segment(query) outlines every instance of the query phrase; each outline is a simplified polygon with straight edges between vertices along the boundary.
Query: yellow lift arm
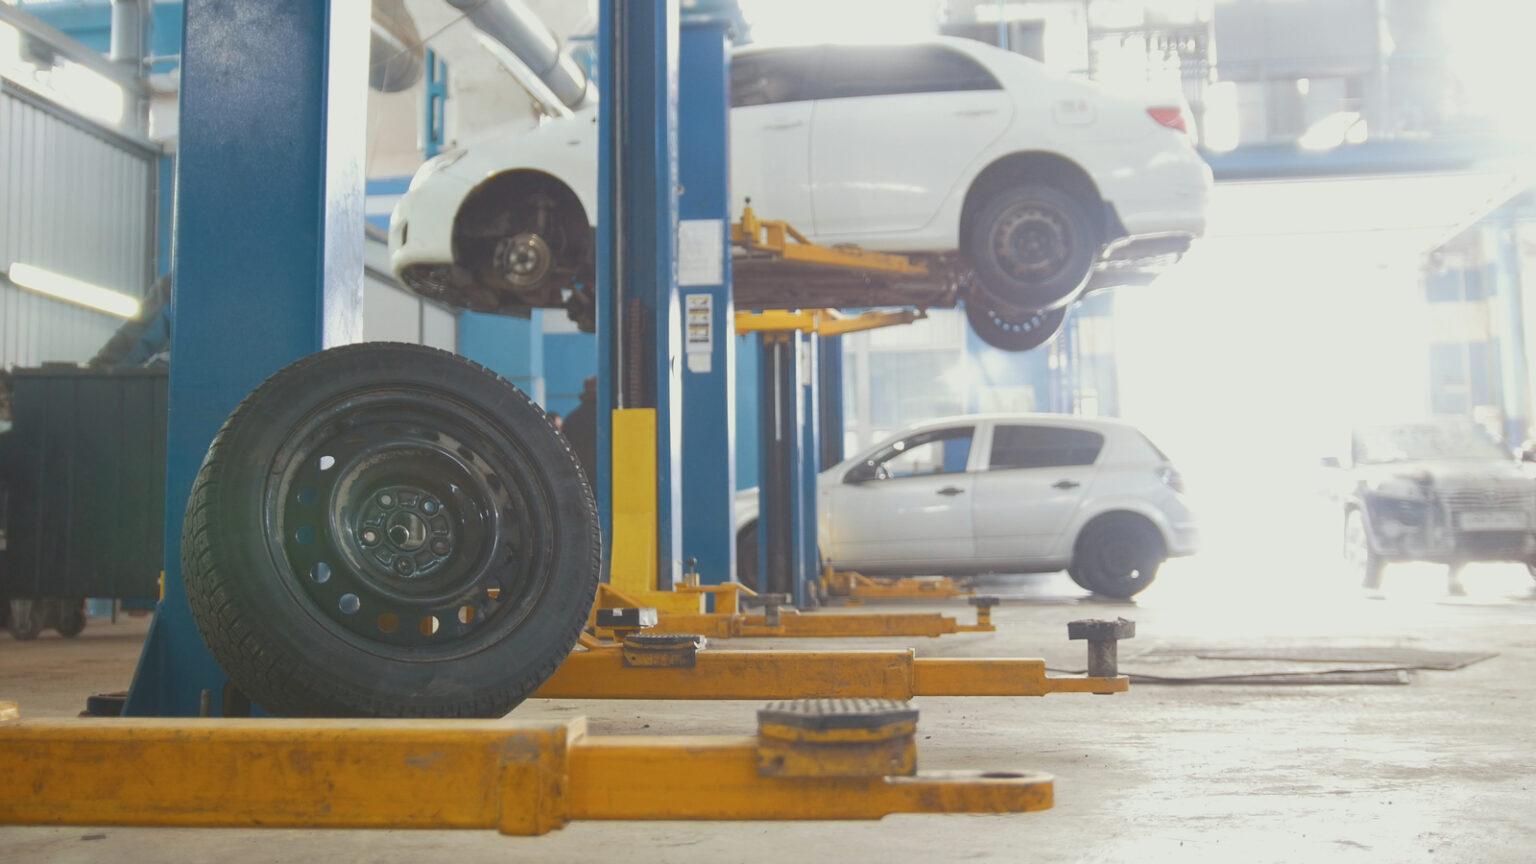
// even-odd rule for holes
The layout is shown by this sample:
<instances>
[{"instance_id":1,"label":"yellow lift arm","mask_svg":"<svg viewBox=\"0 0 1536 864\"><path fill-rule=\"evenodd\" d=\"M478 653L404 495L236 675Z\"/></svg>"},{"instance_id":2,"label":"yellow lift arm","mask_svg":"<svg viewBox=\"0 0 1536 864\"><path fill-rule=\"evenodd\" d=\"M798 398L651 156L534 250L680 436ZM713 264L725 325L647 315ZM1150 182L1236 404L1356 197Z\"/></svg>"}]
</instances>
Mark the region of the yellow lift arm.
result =
<instances>
[{"instance_id":1,"label":"yellow lift arm","mask_svg":"<svg viewBox=\"0 0 1536 864\"><path fill-rule=\"evenodd\" d=\"M759 220L749 204L744 209L741 221L732 225L732 244L753 253L769 255L782 261L829 267L920 277L928 275L928 269L925 265L902 256L866 251L854 246L827 247L811 243L806 237L784 221Z\"/></svg>"},{"instance_id":2,"label":"yellow lift arm","mask_svg":"<svg viewBox=\"0 0 1536 864\"><path fill-rule=\"evenodd\" d=\"M576 820L877 819L892 813L1024 812L1051 808L1054 782L1046 773L1008 771L916 772L916 709L898 704L848 706L807 703L772 704L760 711L758 736L601 736L588 734L584 717L568 721L87 718L58 720L20 720L13 702L0 704L0 824L382 828L494 828L511 835L541 835Z\"/></svg>"}]
</instances>

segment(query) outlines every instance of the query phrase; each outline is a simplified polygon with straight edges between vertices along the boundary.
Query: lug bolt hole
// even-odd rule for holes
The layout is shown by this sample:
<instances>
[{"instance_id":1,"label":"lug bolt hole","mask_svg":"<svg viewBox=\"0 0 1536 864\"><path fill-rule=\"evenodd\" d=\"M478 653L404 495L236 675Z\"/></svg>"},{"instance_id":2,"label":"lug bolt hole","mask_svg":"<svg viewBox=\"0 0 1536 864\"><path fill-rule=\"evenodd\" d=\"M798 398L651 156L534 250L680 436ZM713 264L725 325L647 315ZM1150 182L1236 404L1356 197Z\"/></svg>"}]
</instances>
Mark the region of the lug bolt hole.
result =
<instances>
[{"instance_id":1,"label":"lug bolt hole","mask_svg":"<svg viewBox=\"0 0 1536 864\"><path fill-rule=\"evenodd\" d=\"M426 513L430 515L438 512L439 508L438 502L429 499L422 502L421 509Z\"/></svg>"},{"instance_id":2,"label":"lug bolt hole","mask_svg":"<svg viewBox=\"0 0 1536 864\"><path fill-rule=\"evenodd\" d=\"M410 575L414 570L414 566L410 559L404 557L396 559L395 568L396 572L403 576Z\"/></svg>"},{"instance_id":3,"label":"lug bolt hole","mask_svg":"<svg viewBox=\"0 0 1536 864\"><path fill-rule=\"evenodd\" d=\"M378 502L381 507L389 508L394 506L394 499L392 495L386 493L379 496L378 498Z\"/></svg>"},{"instance_id":4,"label":"lug bolt hole","mask_svg":"<svg viewBox=\"0 0 1536 864\"><path fill-rule=\"evenodd\" d=\"M431 547L434 554L441 556L447 555L451 550L451 545L445 540L439 539L434 541Z\"/></svg>"},{"instance_id":5,"label":"lug bolt hole","mask_svg":"<svg viewBox=\"0 0 1536 864\"><path fill-rule=\"evenodd\" d=\"M360 536L363 544L367 546L372 546L377 544L379 540L379 536L377 532L371 529L362 531Z\"/></svg>"}]
</instances>

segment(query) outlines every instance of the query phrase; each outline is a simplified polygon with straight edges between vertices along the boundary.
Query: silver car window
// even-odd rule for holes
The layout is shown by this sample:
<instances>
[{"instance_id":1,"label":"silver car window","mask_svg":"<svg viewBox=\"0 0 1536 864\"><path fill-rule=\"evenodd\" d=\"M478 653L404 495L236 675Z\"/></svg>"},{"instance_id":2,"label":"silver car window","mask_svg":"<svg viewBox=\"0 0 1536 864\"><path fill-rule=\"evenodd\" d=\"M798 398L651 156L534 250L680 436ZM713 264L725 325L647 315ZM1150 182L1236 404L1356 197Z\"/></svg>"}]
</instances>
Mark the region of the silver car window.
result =
<instances>
[{"instance_id":1,"label":"silver car window","mask_svg":"<svg viewBox=\"0 0 1536 864\"><path fill-rule=\"evenodd\" d=\"M813 48L794 48L788 49L756 51L735 56L731 62L731 107L742 107L803 101L814 98L806 85L816 71L820 50Z\"/></svg>"},{"instance_id":2,"label":"silver car window","mask_svg":"<svg viewBox=\"0 0 1536 864\"><path fill-rule=\"evenodd\" d=\"M813 87L817 100L920 93L1002 89L1000 84L984 67L963 53L943 46L924 45L868 46L831 46L826 49L827 54Z\"/></svg>"},{"instance_id":3,"label":"silver car window","mask_svg":"<svg viewBox=\"0 0 1536 864\"><path fill-rule=\"evenodd\" d=\"M994 431L988 470L1077 466L1092 465L1103 448L1104 439L1101 434L1087 430L1048 426L1008 425L999 424Z\"/></svg>"}]
</instances>

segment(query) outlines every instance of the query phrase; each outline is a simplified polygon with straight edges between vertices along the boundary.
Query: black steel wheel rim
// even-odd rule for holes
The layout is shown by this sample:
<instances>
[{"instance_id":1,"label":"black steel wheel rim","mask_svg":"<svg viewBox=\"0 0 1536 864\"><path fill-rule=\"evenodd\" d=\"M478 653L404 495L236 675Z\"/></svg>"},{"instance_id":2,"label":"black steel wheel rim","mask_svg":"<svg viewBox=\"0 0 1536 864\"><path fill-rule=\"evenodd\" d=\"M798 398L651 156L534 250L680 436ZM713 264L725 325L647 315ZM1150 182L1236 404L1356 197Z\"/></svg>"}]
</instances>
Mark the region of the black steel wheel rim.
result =
<instances>
[{"instance_id":1,"label":"black steel wheel rim","mask_svg":"<svg viewBox=\"0 0 1536 864\"><path fill-rule=\"evenodd\" d=\"M991 247L1000 268L1011 278L1027 283L1040 283L1055 278L1069 266L1073 250L1078 240L1071 222L1062 214L1037 202L1024 201L1006 209L994 224L991 234Z\"/></svg>"},{"instance_id":2,"label":"black steel wheel rim","mask_svg":"<svg viewBox=\"0 0 1536 864\"><path fill-rule=\"evenodd\" d=\"M1100 559L1104 566L1106 574L1116 583L1127 584L1134 584L1145 576L1146 568L1145 553L1134 540L1122 539L1108 543L1100 549Z\"/></svg>"},{"instance_id":3,"label":"black steel wheel rim","mask_svg":"<svg viewBox=\"0 0 1536 864\"><path fill-rule=\"evenodd\" d=\"M513 445L497 423L472 407L437 393L393 389L371 391L330 400L296 423L268 466L262 513L270 552L284 586L323 628L369 653L401 659L439 660L469 654L492 644L526 617L553 573L552 500L530 455Z\"/></svg>"}]
</instances>

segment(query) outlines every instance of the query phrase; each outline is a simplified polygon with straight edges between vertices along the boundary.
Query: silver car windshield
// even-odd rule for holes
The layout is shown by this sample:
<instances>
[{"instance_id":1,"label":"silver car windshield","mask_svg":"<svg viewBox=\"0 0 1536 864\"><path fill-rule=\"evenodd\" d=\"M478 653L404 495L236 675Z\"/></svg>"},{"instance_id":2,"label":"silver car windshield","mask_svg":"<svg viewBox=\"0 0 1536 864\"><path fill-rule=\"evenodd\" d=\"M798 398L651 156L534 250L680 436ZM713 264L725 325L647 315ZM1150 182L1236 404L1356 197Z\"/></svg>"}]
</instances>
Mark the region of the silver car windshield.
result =
<instances>
[{"instance_id":1,"label":"silver car windshield","mask_svg":"<svg viewBox=\"0 0 1536 864\"><path fill-rule=\"evenodd\" d=\"M1366 428L1355 431L1353 443L1353 458L1358 465L1408 461L1435 460L1510 460L1514 456L1482 427L1471 424L1427 423Z\"/></svg>"}]
</instances>

